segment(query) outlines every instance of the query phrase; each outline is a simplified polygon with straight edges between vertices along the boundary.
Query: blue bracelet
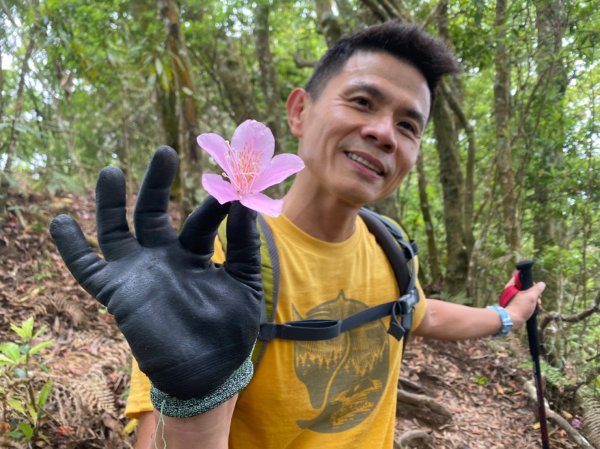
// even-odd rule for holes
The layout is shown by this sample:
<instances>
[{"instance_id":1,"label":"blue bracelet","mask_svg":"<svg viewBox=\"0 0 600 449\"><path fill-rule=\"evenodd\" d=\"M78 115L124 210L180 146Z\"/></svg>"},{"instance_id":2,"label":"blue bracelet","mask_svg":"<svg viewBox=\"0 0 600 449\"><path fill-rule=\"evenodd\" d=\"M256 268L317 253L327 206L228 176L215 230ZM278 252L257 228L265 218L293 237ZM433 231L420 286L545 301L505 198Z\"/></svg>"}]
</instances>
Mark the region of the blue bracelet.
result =
<instances>
[{"instance_id":1,"label":"blue bracelet","mask_svg":"<svg viewBox=\"0 0 600 449\"><path fill-rule=\"evenodd\" d=\"M502 324L502 328L498 333L493 336L497 337L501 337L506 335L512 331L513 323L511 318L509 314L506 309L498 305L487 306L487 309L491 309L495 311L499 314Z\"/></svg>"}]
</instances>

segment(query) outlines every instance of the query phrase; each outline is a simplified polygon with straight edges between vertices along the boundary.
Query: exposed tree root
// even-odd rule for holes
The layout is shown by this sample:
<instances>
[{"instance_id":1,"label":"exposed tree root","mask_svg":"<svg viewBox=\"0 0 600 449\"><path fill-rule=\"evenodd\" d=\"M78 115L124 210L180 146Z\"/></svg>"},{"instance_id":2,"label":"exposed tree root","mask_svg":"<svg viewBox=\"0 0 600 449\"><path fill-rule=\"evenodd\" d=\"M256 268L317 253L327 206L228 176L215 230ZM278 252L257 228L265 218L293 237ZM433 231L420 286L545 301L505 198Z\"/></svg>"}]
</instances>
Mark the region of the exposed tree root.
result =
<instances>
[{"instance_id":1,"label":"exposed tree root","mask_svg":"<svg viewBox=\"0 0 600 449\"><path fill-rule=\"evenodd\" d=\"M438 428L449 423L452 419L452 413L444 407L429 397L425 395L410 393L398 388L397 397L398 401L396 415L400 417L411 419L415 419L431 428Z\"/></svg>"},{"instance_id":2,"label":"exposed tree root","mask_svg":"<svg viewBox=\"0 0 600 449\"><path fill-rule=\"evenodd\" d=\"M436 449L433 443L433 439L430 434L424 431L418 430L411 430L403 434L395 439L394 444L394 449Z\"/></svg>"},{"instance_id":3,"label":"exposed tree root","mask_svg":"<svg viewBox=\"0 0 600 449\"><path fill-rule=\"evenodd\" d=\"M569 422L560 415L551 409L545 400L545 412L548 419L553 421L557 425L566 432L570 439L578 444L583 449L597 449L587 441L585 437L572 426L569 423ZM537 404L537 397L535 388L532 381L524 381L524 388L528 395L532 403Z\"/></svg>"}]
</instances>

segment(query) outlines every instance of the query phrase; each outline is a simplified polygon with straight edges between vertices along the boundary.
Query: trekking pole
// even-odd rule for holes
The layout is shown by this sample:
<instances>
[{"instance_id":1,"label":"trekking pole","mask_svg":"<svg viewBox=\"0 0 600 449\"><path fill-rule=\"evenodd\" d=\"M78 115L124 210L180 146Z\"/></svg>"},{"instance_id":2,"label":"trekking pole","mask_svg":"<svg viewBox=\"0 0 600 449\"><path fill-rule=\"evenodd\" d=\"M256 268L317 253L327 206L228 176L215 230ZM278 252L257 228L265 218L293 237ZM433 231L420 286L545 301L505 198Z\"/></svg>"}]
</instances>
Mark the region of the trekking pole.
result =
<instances>
[{"instance_id":1,"label":"trekking pole","mask_svg":"<svg viewBox=\"0 0 600 449\"><path fill-rule=\"evenodd\" d=\"M532 358L534 375L536 386L539 418L542 443L542 449L550 449L546 417L543 387L540 364L540 349L537 325L537 319L538 307L537 307L527 322L527 330L529 347ZM533 285L532 270L533 261L525 260L517 263L516 267L519 272L519 278L521 282L521 286L522 290L530 289Z\"/></svg>"}]
</instances>

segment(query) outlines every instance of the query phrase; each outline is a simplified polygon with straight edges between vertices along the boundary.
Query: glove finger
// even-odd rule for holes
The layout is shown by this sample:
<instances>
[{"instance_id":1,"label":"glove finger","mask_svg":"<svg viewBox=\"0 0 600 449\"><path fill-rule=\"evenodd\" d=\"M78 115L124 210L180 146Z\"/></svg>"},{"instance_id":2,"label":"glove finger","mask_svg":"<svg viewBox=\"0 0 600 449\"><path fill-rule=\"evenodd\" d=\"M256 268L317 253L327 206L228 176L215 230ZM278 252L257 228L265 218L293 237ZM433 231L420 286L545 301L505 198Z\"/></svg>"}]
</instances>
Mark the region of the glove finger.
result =
<instances>
[{"instance_id":1,"label":"glove finger","mask_svg":"<svg viewBox=\"0 0 600 449\"><path fill-rule=\"evenodd\" d=\"M97 276L107 268L107 263L98 257L89 246L78 224L70 217L63 214L54 218L50 225L50 232L67 267L81 286L93 296L96 298L104 286L105 282L104 276Z\"/></svg>"},{"instance_id":2,"label":"glove finger","mask_svg":"<svg viewBox=\"0 0 600 449\"><path fill-rule=\"evenodd\" d=\"M158 246L176 239L176 234L170 223L168 211L170 188L177 172L178 162L177 153L170 147L162 146L155 153L149 165L141 187L134 214L134 219L137 238L141 245L147 247Z\"/></svg>"},{"instance_id":3,"label":"glove finger","mask_svg":"<svg viewBox=\"0 0 600 449\"><path fill-rule=\"evenodd\" d=\"M226 269L229 274L246 284L250 284L258 280L260 286L261 269L260 252L260 238L256 223L256 212L247 208L236 201L231 204L227 225L227 234Z\"/></svg>"},{"instance_id":4,"label":"glove finger","mask_svg":"<svg viewBox=\"0 0 600 449\"><path fill-rule=\"evenodd\" d=\"M100 247L107 261L114 260L137 249L138 244L129 231L126 216L126 203L125 180L122 172L116 167L107 167L100 172L97 183L96 190L97 228L98 239Z\"/></svg>"},{"instance_id":5,"label":"glove finger","mask_svg":"<svg viewBox=\"0 0 600 449\"><path fill-rule=\"evenodd\" d=\"M212 256L214 249L214 240L218 230L219 225L225 217L229 211L231 203L226 203L222 205L215 199L211 196L208 196L199 207L194 210L187 218L182 228L179 238L182 247L187 250L200 255Z\"/></svg>"}]
</instances>

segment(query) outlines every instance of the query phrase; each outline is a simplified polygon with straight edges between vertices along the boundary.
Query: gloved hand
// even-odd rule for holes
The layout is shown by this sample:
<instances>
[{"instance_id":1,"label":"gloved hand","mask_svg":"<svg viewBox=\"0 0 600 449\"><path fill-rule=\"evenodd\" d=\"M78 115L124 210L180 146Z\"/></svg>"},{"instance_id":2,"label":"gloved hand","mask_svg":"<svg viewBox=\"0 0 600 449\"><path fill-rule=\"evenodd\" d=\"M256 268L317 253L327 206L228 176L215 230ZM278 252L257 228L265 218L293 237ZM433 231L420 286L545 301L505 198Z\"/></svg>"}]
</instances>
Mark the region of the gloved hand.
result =
<instances>
[{"instance_id":1,"label":"gloved hand","mask_svg":"<svg viewBox=\"0 0 600 449\"><path fill-rule=\"evenodd\" d=\"M189 216L178 236L170 224L168 210L170 186L176 174L178 162L176 152L168 147L160 147L151 161L141 188L134 215L136 238L130 233L126 219L125 182L121 171L112 167L104 168L99 175L96 192L98 241L106 260L97 256L88 245L77 223L66 215L57 216L51 224L50 231L67 266L82 287L109 309L126 338L141 369L153 383L153 396L172 399L178 404L167 416L180 416L178 410L187 399L194 398L197 406L193 412L183 411L183 415L192 416L220 404L246 386L252 375L251 353L258 334L259 322L259 305L262 294L259 245L260 241L256 225L256 213L237 203L222 205L210 197ZM214 239L219 225L228 212L226 263L220 266L212 262Z\"/></svg>"}]
</instances>

